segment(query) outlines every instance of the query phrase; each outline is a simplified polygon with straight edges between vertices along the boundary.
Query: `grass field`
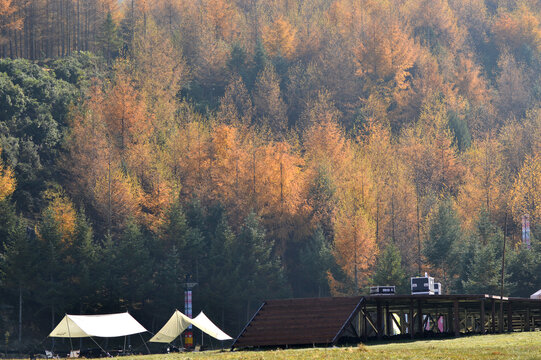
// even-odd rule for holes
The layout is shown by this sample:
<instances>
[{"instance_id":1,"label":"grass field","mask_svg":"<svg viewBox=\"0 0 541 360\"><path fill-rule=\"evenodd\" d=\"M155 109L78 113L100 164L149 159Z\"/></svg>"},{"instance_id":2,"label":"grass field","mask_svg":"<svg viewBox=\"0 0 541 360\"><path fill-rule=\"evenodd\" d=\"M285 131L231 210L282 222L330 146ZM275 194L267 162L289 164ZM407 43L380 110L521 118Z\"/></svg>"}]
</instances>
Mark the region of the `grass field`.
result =
<instances>
[{"instance_id":1,"label":"grass field","mask_svg":"<svg viewBox=\"0 0 541 360\"><path fill-rule=\"evenodd\" d=\"M355 347L305 349L293 350L286 350L233 352L208 352L126 357L125 360L156 360L160 359L173 360L202 360L207 359L216 360L243 359L252 360L327 359L331 360L352 359L360 360L365 359L377 360L390 359L474 359L541 359L541 332L532 332L501 335L474 336L455 339L402 342L387 344L362 345Z\"/></svg>"}]
</instances>

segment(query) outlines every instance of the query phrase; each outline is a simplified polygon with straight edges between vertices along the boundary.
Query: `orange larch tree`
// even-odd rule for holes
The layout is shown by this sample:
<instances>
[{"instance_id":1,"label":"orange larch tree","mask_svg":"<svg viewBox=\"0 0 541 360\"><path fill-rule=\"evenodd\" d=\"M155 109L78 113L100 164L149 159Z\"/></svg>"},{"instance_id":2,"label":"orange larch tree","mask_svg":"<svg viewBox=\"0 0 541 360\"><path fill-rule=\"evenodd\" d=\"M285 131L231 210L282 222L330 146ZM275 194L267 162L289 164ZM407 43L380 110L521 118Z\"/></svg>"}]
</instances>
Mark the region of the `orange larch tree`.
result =
<instances>
[{"instance_id":1,"label":"orange larch tree","mask_svg":"<svg viewBox=\"0 0 541 360\"><path fill-rule=\"evenodd\" d=\"M458 196L457 206L464 223L467 228L473 228L476 217L473 215L478 213L482 210L486 211L493 220L501 219L506 207L506 199L505 191L506 185L504 181L505 175L503 166L502 149L501 144L495 139L488 134L485 139L476 141L468 151L464 154L464 163L467 164L464 178L464 182L461 186Z\"/></svg>"},{"instance_id":2,"label":"orange larch tree","mask_svg":"<svg viewBox=\"0 0 541 360\"><path fill-rule=\"evenodd\" d=\"M297 44L296 43L296 30L287 19L281 16L276 19L272 24L264 28L262 36L264 45L269 55L274 56L282 56L290 60L294 58Z\"/></svg>"},{"instance_id":3,"label":"orange larch tree","mask_svg":"<svg viewBox=\"0 0 541 360\"><path fill-rule=\"evenodd\" d=\"M280 85L280 81L273 66L268 63L258 76L255 86L253 97L256 113L259 122L263 127L271 130L273 134L280 136L284 134L288 127L287 108L281 94Z\"/></svg>"},{"instance_id":4,"label":"orange larch tree","mask_svg":"<svg viewBox=\"0 0 541 360\"><path fill-rule=\"evenodd\" d=\"M519 224L522 216L526 214L530 216L531 223L537 226L541 221L541 154L537 153L526 157L523 167L520 171L512 189L511 198L511 207L516 220Z\"/></svg>"},{"instance_id":5,"label":"orange larch tree","mask_svg":"<svg viewBox=\"0 0 541 360\"><path fill-rule=\"evenodd\" d=\"M4 164L4 163L0 158L0 201L4 200L5 198L9 196L15 191L16 185L16 180L12 168ZM2 151L0 147L0 155Z\"/></svg>"}]
</instances>

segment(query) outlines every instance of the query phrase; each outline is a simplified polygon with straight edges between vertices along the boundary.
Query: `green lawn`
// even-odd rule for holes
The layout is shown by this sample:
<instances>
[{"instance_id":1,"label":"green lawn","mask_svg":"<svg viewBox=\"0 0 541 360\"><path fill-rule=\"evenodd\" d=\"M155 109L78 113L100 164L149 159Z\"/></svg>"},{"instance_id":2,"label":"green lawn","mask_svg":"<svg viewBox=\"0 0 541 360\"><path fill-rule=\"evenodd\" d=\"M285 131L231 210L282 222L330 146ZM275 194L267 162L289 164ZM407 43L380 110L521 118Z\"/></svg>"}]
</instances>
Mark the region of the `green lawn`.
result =
<instances>
[{"instance_id":1,"label":"green lawn","mask_svg":"<svg viewBox=\"0 0 541 360\"><path fill-rule=\"evenodd\" d=\"M466 337L457 339L435 340L372 345L361 345L357 347L329 348L304 349L296 350L251 351L245 352L217 352L211 351L207 352L126 357L125 360L156 360L160 359L173 360L197 360L210 359L214 360L231 359L265 360L292 359L380 359L497 359L541 359L541 332L531 332L502 335L491 335Z\"/></svg>"}]
</instances>

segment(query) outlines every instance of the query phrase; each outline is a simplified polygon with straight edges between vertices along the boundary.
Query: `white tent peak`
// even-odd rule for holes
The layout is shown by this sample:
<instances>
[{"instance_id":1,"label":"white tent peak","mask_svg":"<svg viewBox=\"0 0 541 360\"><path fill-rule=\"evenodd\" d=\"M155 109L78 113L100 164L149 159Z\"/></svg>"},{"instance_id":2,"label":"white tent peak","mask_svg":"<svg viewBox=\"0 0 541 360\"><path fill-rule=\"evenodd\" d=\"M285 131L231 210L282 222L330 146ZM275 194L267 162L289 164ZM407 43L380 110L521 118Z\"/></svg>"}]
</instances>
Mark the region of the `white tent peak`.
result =
<instances>
[{"instance_id":1,"label":"white tent peak","mask_svg":"<svg viewBox=\"0 0 541 360\"><path fill-rule=\"evenodd\" d=\"M232 338L220 329L201 311L192 321L193 325L197 327L204 332L213 337L219 340L232 340Z\"/></svg>"},{"instance_id":2,"label":"white tent peak","mask_svg":"<svg viewBox=\"0 0 541 360\"><path fill-rule=\"evenodd\" d=\"M202 312L197 316L193 320L178 310L177 309L167 322L158 332L154 337L148 341L153 342L170 343L192 324L207 334L219 340L232 340L232 338L220 329Z\"/></svg>"},{"instance_id":3,"label":"white tent peak","mask_svg":"<svg viewBox=\"0 0 541 360\"><path fill-rule=\"evenodd\" d=\"M191 319L178 310L176 310L167 322L149 341L150 342L170 343L184 331L184 330L188 328L191 323Z\"/></svg>"},{"instance_id":4,"label":"white tent peak","mask_svg":"<svg viewBox=\"0 0 541 360\"><path fill-rule=\"evenodd\" d=\"M538 291L531 295L530 298L533 299L541 299L541 290L538 290Z\"/></svg>"},{"instance_id":5,"label":"white tent peak","mask_svg":"<svg viewBox=\"0 0 541 360\"><path fill-rule=\"evenodd\" d=\"M63 337L67 338L88 337L117 337L130 335L148 331L127 312L124 313L93 315L74 315L66 314L53 331L49 335L49 337Z\"/></svg>"}]
</instances>

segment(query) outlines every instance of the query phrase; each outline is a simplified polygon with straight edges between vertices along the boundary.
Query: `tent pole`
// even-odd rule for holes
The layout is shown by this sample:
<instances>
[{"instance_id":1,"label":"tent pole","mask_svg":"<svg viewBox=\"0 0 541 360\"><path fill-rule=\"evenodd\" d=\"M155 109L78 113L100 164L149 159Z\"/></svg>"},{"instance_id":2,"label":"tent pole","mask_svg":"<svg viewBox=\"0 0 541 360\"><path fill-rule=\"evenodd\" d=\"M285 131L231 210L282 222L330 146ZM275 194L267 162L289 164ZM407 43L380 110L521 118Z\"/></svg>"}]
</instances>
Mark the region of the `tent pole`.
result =
<instances>
[{"instance_id":1,"label":"tent pole","mask_svg":"<svg viewBox=\"0 0 541 360\"><path fill-rule=\"evenodd\" d=\"M179 350L180 352L180 348L184 349L184 345L182 337L182 333L180 333L179 338L180 345ZM177 314L177 330L180 330L180 320Z\"/></svg>"},{"instance_id":2,"label":"tent pole","mask_svg":"<svg viewBox=\"0 0 541 360\"><path fill-rule=\"evenodd\" d=\"M65 317L67 325L68 332L70 343L70 352L73 352L73 348L71 335L69 325L69 321L68 321L69 319L66 313L65 316ZM70 354L71 356L71 353Z\"/></svg>"},{"instance_id":3,"label":"tent pole","mask_svg":"<svg viewBox=\"0 0 541 360\"><path fill-rule=\"evenodd\" d=\"M105 350L95 341L93 337L90 336L91 340L105 353L108 357L113 357Z\"/></svg>"},{"instance_id":4,"label":"tent pole","mask_svg":"<svg viewBox=\"0 0 541 360\"><path fill-rule=\"evenodd\" d=\"M127 336L124 337L123 353L124 355L126 351L126 340Z\"/></svg>"},{"instance_id":5,"label":"tent pole","mask_svg":"<svg viewBox=\"0 0 541 360\"><path fill-rule=\"evenodd\" d=\"M148 354L150 354L150 351L148 347L141 334L140 332L139 335L140 336L142 341L143 341L143 343L145 346L147 350Z\"/></svg>"}]
</instances>

